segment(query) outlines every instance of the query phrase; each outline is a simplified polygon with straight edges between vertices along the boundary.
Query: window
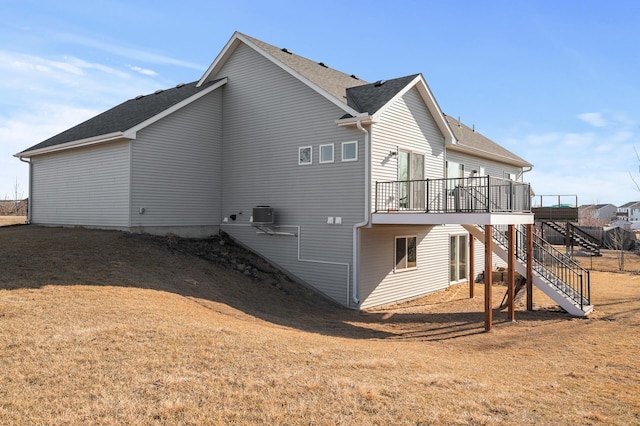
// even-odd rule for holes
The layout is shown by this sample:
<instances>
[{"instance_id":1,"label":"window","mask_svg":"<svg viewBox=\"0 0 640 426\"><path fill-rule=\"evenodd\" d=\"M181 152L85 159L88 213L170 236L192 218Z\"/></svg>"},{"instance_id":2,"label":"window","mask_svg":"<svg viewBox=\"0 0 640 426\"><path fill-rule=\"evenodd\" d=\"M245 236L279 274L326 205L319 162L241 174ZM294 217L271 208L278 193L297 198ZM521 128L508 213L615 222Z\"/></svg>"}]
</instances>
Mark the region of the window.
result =
<instances>
[{"instance_id":1,"label":"window","mask_svg":"<svg viewBox=\"0 0 640 426\"><path fill-rule=\"evenodd\" d=\"M515 181L516 179L516 174L507 172L504 172L504 178L510 180Z\"/></svg>"},{"instance_id":2,"label":"window","mask_svg":"<svg viewBox=\"0 0 640 426\"><path fill-rule=\"evenodd\" d=\"M357 141L352 141L354 142L343 142L342 145L342 161L357 161Z\"/></svg>"},{"instance_id":3,"label":"window","mask_svg":"<svg viewBox=\"0 0 640 426\"><path fill-rule=\"evenodd\" d=\"M325 145L320 145L320 157L319 162L322 163L333 163L334 161L334 145L332 144L327 144Z\"/></svg>"},{"instance_id":4,"label":"window","mask_svg":"<svg viewBox=\"0 0 640 426\"><path fill-rule=\"evenodd\" d=\"M450 238L450 281L453 282L462 281L467 279L467 235L452 235Z\"/></svg>"},{"instance_id":5,"label":"window","mask_svg":"<svg viewBox=\"0 0 640 426\"><path fill-rule=\"evenodd\" d=\"M417 267L417 253L416 236L403 236L395 238L395 271L414 269Z\"/></svg>"},{"instance_id":6,"label":"window","mask_svg":"<svg viewBox=\"0 0 640 426\"><path fill-rule=\"evenodd\" d=\"M313 147L310 146L306 147L300 147L299 149L298 160L298 164L301 165L305 165L312 164L312 148Z\"/></svg>"}]
</instances>

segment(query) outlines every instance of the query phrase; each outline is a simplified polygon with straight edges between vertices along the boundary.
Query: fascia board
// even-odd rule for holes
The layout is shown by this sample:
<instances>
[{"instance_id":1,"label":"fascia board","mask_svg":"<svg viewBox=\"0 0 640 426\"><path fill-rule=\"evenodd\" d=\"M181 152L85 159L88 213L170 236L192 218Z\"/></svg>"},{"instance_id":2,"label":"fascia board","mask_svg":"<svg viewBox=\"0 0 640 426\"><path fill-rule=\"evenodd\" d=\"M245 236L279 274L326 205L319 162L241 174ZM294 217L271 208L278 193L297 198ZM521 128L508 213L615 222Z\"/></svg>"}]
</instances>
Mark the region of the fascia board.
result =
<instances>
[{"instance_id":1,"label":"fascia board","mask_svg":"<svg viewBox=\"0 0 640 426\"><path fill-rule=\"evenodd\" d=\"M433 95L428 85L422 76L423 75L418 75L415 79L408 84L400 91L388 102L373 115L374 119L379 117L381 115L392 105L414 87L416 86L427 108L433 117L435 122L445 139L445 144L455 144L456 140L454 135L445 118L443 113Z\"/></svg>"},{"instance_id":2,"label":"fascia board","mask_svg":"<svg viewBox=\"0 0 640 426\"><path fill-rule=\"evenodd\" d=\"M236 31L211 64L196 85L196 87L199 87L206 82L206 81L210 76L214 75L217 70L222 67L222 66L237 47L241 41L239 37L241 35Z\"/></svg>"},{"instance_id":3,"label":"fascia board","mask_svg":"<svg viewBox=\"0 0 640 426\"><path fill-rule=\"evenodd\" d=\"M33 156L45 154L70 149L116 141L119 140L128 140L132 139L128 137L122 132L114 132L109 134L101 135L69 142L62 144L55 145L50 147L46 147L30 151L21 152L14 155L14 157L21 158L29 158Z\"/></svg>"},{"instance_id":4,"label":"fascia board","mask_svg":"<svg viewBox=\"0 0 640 426\"><path fill-rule=\"evenodd\" d=\"M199 92L152 117L125 131L124 134L127 138L135 139L137 132L154 123L173 113L191 103L205 96L228 82L227 77L214 84L210 87Z\"/></svg>"},{"instance_id":5,"label":"fascia board","mask_svg":"<svg viewBox=\"0 0 640 426\"><path fill-rule=\"evenodd\" d=\"M333 121L339 126L346 126L355 125L359 122L364 125L374 124L375 122L370 115L366 114L361 114L354 117L340 119Z\"/></svg>"}]
</instances>

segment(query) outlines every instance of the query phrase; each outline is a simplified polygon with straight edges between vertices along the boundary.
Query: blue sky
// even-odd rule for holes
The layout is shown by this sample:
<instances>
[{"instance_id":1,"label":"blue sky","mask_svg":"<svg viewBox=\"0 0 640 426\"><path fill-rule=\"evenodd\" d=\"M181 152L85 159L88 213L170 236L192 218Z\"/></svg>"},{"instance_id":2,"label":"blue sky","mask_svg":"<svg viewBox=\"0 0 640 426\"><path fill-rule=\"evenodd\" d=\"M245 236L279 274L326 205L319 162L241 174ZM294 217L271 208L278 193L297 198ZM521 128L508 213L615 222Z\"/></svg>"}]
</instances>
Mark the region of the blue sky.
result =
<instances>
[{"instance_id":1,"label":"blue sky","mask_svg":"<svg viewBox=\"0 0 640 426\"><path fill-rule=\"evenodd\" d=\"M236 30L372 82L422 72L444 112L457 118L535 165L525 176L537 194L578 194L579 204L610 203L618 205L640 198L630 174L640 181L640 172L635 150L640 148L640 1L548 1L488 0L432 1L248 1L70 1L0 0L0 198L11 197L17 184L24 197L28 192L28 167L12 155L134 96L198 79Z\"/></svg>"}]
</instances>

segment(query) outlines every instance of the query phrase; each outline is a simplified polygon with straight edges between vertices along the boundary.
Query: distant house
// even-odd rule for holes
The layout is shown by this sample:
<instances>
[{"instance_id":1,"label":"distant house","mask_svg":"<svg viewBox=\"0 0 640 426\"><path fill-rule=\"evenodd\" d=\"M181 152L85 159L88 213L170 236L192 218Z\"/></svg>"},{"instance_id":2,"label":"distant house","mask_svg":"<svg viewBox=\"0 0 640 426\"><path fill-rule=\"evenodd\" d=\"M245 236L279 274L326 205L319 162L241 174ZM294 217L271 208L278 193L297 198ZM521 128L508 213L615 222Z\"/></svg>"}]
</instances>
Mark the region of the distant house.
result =
<instances>
[{"instance_id":1,"label":"distant house","mask_svg":"<svg viewBox=\"0 0 640 426\"><path fill-rule=\"evenodd\" d=\"M623 220L629 222L635 222L640 221L640 201L632 201L628 202L617 208L616 216L619 220Z\"/></svg>"},{"instance_id":2,"label":"distant house","mask_svg":"<svg viewBox=\"0 0 640 426\"><path fill-rule=\"evenodd\" d=\"M191 237L207 236L222 230L290 275L338 303L351 308L366 308L415 297L472 279L483 270L483 229L479 225L531 225L530 188L522 177L533 165L449 116L444 115L421 73L370 83L240 33L235 33L198 81L132 99L15 155L31 161L30 222L44 225L83 226L160 234L170 233ZM577 304L554 290L559 303ZM536 278L536 285L550 287L542 278ZM580 301L578 314L586 312ZM476 265L471 277L471 261Z\"/></svg>"},{"instance_id":3,"label":"distant house","mask_svg":"<svg viewBox=\"0 0 640 426\"><path fill-rule=\"evenodd\" d=\"M579 215L581 224L589 226L598 224L601 225L609 224L615 219L619 208L612 204L588 204L579 206Z\"/></svg>"}]
</instances>

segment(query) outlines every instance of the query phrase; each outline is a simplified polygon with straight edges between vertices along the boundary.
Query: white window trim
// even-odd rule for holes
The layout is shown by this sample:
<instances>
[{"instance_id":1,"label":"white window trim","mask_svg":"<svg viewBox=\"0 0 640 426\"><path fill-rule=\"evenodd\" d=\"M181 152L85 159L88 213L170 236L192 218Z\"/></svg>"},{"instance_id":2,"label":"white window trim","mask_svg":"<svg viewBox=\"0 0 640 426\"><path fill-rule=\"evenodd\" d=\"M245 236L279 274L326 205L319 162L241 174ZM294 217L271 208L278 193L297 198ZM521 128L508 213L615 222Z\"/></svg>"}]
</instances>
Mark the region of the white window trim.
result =
<instances>
[{"instance_id":1,"label":"white window trim","mask_svg":"<svg viewBox=\"0 0 640 426\"><path fill-rule=\"evenodd\" d=\"M298 147L298 165L311 165L313 162L313 151L312 146L306 146L302 147ZM301 159L301 151L308 149L310 154L309 158L309 162L302 162Z\"/></svg>"},{"instance_id":2,"label":"white window trim","mask_svg":"<svg viewBox=\"0 0 640 426\"><path fill-rule=\"evenodd\" d=\"M334 163L335 157L335 153L334 144L323 144L319 146L319 163L322 164L330 163ZM322 159L322 155L323 147L331 147L331 160L324 160Z\"/></svg>"},{"instance_id":3,"label":"white window trim","mask_svg":"<svg viewBox=\"0 0 640 426\"><path fill-rule=\"evenodd\" d=\"M358 141L350 141L346 142L342 142L341 159L342 162L348 162L357 161L358 159ZM345 159L344 155L345 151L345 145L349 145L347 144L355 144L355 158Z\"/></svg>"},{"instance_id":4,"label":"white window trim","mask_svg":"<svg viewBox=\"0 0 640 426\"><path fill-rule=\"evenodd\" d=\"M417 235L398 235L394 237L394 244L393 248L394 252L393 257L394 264L393 269L394 273L401 273L416 270L418 269L418 252L417 254L418 246L418 242ZM397 268L397 260L396 256L397 254L396 250L397 246L397 240L402 238L407 239L411 238L415 238L416 242L416 266L403 268ZM405 251L407 251L407 247L405 244ZM406 254L408 257L408 252Z\"/></svg>"}]
</instances>

